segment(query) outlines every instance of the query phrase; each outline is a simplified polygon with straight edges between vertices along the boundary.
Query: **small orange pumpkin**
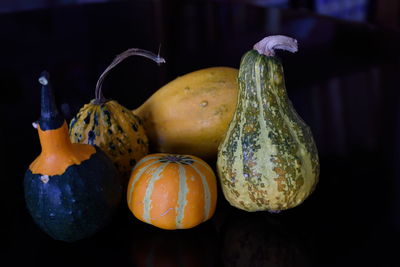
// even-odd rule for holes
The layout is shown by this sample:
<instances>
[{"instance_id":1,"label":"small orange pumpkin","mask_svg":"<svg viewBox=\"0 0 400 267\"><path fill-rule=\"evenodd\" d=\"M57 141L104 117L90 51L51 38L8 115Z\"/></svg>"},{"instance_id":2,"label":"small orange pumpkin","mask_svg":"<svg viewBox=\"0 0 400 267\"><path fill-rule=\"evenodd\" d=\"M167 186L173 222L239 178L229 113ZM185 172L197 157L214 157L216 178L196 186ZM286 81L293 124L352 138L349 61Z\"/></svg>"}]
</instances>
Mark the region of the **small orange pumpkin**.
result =
<instances>
[{"instance_id":1,"label":"small orange pumpkin","mask_svg":"<svg viewBox=\"0 0 400 267\"><path fill-rule=\"evenodd\" d=\"M127 195L128 206L136 218L142 221L163 229L185 229L194 227L203 222L211 218L214 213L216 205L217 193L216 177L213 171L208 164L196 156L159 153L147 155L138 162L132 172L128 186Z\"/></svg>"}]
</instances>

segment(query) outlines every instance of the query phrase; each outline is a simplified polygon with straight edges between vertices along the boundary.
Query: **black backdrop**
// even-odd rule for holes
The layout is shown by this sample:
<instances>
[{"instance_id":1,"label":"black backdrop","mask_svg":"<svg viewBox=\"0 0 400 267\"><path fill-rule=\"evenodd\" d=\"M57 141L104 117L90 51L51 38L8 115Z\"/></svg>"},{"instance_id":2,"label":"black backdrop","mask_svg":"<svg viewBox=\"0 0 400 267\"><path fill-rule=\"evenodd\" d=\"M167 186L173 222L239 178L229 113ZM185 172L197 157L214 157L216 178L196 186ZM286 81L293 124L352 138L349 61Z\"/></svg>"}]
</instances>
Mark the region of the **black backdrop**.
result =
<instances>
[{"instance_id":1,"label":"black backdrop","mask_svg":"<svg viewBox=\"0 0 400 267\"><path fill-rule=\"evenodd\" d=\"M2 261L41 266L59 265L180 266L283 266L396 266L396 243L400 230L399 136L399 32L364 23L353 23L316 15L306 10L274 9L234 2L190 2L166 3L159 1L122 2L65 6L0 15L0 81L2 125L1 136L3 152L2 163L2 196L4 257ZM39 117L39 94L38 75L45 68L51 73L57 100L67 120L74 116L81 106L92 99L97 78L116 55L130 47L135 47L155 51L162 43L161 54L168 62L161 66L142 58L129 59L111 72L104 85L105 95L132 109L137 107L166 82L191 71L210 66L225 66L238 67L241 55L264 36L277 33L291 36L299 40L299 52L293 55L278 53L283 61L288 94L298 112L311 128L318 146L321 163L320 181L314 194L299 207L277 214L243 212L231 207L220 194L216 213L212 220L193 229L182 231L163 231L137 221L123 206L112 224L92 238L71 244L52 240L35 226L25 208L22 183L25 170L40 151L37 134L30 124Z\"/></svg>"}]
</instances>

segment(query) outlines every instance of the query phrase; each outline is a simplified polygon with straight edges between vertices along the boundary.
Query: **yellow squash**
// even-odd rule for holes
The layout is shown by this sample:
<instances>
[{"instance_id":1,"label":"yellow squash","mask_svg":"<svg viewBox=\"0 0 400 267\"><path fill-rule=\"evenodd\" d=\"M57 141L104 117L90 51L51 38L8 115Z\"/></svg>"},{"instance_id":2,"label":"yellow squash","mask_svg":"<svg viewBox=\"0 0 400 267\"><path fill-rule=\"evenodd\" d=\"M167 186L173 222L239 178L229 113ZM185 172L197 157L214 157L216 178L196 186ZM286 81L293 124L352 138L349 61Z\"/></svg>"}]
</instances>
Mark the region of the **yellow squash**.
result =
<instances>
[{"instance_id":1,"label":"yellow squash","mask_svg":"<svg viewBox=\"0 0 400 267\"><path fill-rule=\"evenodd\" d=\"M238 89L237 78L239 70L228 67L212 67L189 73L170 82L157 91L141 106L132 112L141 118L151 147L154 151L172 153L194 155L206 159L212 159L216 157L219 143L222 139L233 116L237 101Z\"/></svg>"}]
</instances>

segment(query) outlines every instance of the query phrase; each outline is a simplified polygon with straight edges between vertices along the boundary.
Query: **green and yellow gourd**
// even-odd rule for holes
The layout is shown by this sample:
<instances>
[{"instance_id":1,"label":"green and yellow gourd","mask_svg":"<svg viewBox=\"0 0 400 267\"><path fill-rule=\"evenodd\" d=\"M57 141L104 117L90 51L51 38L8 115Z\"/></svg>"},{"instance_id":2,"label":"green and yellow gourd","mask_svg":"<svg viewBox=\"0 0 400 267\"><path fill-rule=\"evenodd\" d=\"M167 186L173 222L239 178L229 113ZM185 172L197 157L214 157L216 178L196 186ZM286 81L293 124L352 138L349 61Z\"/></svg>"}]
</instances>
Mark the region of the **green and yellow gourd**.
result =
<instances>
[{"instance_id":1,"label":"green and yellow gourd","mask_svg":"<svg viewBox=\"0 0 400 267\"><path fill-rule=\"evenodd\" d=\"M64 119L57 109L49 82L48 73L43 73L39 81L42 85L41 100L41 116L37 125L42 151L40 155L32 162L24 177L24 190L27 207L37 225L54 239L71 242L91 236L105 226L110 220L120 202L122 190L121 182L116 169L110 159L97 147L84 144L72 144L69 138L67 125Z\"/></svg>"},{"instance_id":2,"label":"green and yellow gourd","mask_svg":"<svg viewBox=\"0 0 400 267\"><path fill-rule=\"evenodd\" d=\"M117 56L107 69L103 72L98 81L96 87L95 98L88 104L84 105L76 116L70 123L70 137L72 142L89 144L99 146L112 160L123 178L124 184L128 181L130 173L135 164L144 156L148 153L148 140L140 118L114 100L104 98L102 91L102 83L109 71L129 56L138 55L149 58L158 63L158 64L166 62L159 56L145 50L132 48L126 51Z\"/></svg>"},{"instance_id":3,"label":"green and yellow gourd","mask_svg":"<svg viewBox=\"0 0 400 267\"><path fill-rule=\"evenodd\" d=\"M242 57L239 72L239 95L236 110L227 132L219 148L217 163L217 169L224 195L231 205L247 211L260 211L265 210L276 212L295 207L304 201L314 189L318 181L319 171L319 162L317 149L311 132L309 128L296 112L289 99L285 88L283 68L279 59L274 56L274 49L283 49L293 52L297 52L297 40L284 36L271 36L265 38L255 45L253 50L249 51Z\"/></svg>"}]
</instances>

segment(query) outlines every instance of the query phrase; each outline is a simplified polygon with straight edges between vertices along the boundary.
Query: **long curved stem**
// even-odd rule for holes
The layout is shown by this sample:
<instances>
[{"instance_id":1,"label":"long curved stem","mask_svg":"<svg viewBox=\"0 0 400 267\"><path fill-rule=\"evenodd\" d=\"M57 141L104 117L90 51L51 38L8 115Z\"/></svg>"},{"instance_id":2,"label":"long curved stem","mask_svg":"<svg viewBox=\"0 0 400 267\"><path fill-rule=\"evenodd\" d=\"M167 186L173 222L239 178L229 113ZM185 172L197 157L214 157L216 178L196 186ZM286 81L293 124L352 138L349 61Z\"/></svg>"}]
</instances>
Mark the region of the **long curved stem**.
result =
<instances>
[{"instance_id":1,"label":"long curved stem","mask_svg":"<svg viewBox=\"0 0 400 267\"><path fill-rule=\"evenodd\" d=\"M160 57L159 53L158 55L157 55L149 51L141 49L135 48L131 48L116 56L114 60L112 62L100 76L98 80L96 85L95 96L95 103L100 104L105 102L106 101L102 93L102 88L103 82L106 76L108 75L109 71L125 59L131 56L135 56L136 55L148 58L160 65L161 64L166 62L164 58Z\"/></svg>"}]
</instances>

